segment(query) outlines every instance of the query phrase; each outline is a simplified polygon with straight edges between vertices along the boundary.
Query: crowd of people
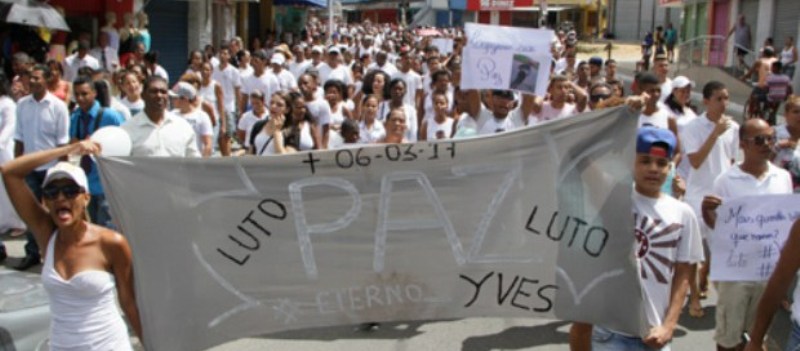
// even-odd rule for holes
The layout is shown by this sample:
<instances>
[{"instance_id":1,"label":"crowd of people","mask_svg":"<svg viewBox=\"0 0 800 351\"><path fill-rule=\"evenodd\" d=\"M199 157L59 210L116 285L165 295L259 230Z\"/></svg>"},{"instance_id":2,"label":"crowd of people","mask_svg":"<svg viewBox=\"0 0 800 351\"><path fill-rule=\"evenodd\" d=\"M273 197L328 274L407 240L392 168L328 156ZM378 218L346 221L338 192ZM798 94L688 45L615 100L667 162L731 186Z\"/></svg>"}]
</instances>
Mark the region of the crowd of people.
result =
<instances>
[{"instance_id":1,"label":"crowd of people","mask_svg":"<svg viewBox=\"0 0 800 351\"><path fill-rule=\"evenodd\" d=\"M418 141L466 138L506 132L590 111L624 105L639 111L636 157L632 166L634 182L633 218L649 218L655 226L670 227L669 237L678 244L667 250L668 276L642 276L650 333L642 337L575 322L569 337L573 350L667 350L680 314L686 303L691 317L703 317L702 301L709 290L707 240L716 222L715 210L724 202L744 195L787 194L800 189L800 96L785 97L785 124L773 125L757 118L740 125L726 114L729 96L723 83L712 81L702 87L702 108L694 105L690 96L695 84L688 76L670 77L671 52L655 54L652 68L639 72L629 87L617 75L617 62L596 57L578 62L576 33L559 30L551 45L553 60L545 97L507 90L469 90L460 88L462 53L467 40L460 29L426 29L427 36L392 25L355 24L339 25L330 37L313 20L302 36L292 41L269 39L247 48L239 37L189 54L186 69L172 85L166 71L158 64L158 54L142 43L133 43L137 49L120 61L101 36L98 51L84 40L65 61L35 62L23 52L14 56L12 80L0 75L0 156L6 193L0 199L4 230L27 234L26 255L15 268L25 270L44 262L42 274L55 316L51 342L56 348L95 345L85 349L122 349L127 336L109 294L109 280L115 282L119 301L135 332L142 337L133 289L131 253L125 237L117 233L96 165L88 155L99 152L90 136L104 126L119 126L131 136L133 157L208 157L265 156L377 143L409 143ZM749 350L759 349L775 302L762 299L762 308L756 312L761 295L772 298L786 290L800 262L793 253L771 282L730 282L718 284L715 340L720 350L744 348L741 335L751 329ZM796 225L785 251L799 251L800 230ZM654 254L646 249L647 237L636 235L638 258ZM433 45L433 37L452 38L452 48ZM76 326L89 320L102 327L76 330ZM792 307L793 320L800 320L800 306ZM672 52L673 39L664 40L668 50ZM7 256L0 242L0 262ZM740 149L745 158L736 160Z\"/></svg>"}]
</instances>

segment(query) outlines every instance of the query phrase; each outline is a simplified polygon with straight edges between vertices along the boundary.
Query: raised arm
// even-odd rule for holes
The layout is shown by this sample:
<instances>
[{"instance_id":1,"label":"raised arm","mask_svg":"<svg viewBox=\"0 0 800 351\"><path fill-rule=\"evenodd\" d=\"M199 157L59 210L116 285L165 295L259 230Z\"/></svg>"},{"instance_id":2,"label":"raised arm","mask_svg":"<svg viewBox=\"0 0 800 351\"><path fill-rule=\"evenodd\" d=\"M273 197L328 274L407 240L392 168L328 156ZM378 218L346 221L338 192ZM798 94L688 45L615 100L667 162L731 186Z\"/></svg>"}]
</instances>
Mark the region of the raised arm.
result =
<instances>
[{"instance_id":1,"label":"raised arm","mask_svg":"<svg viewBox=\"0 0 800 351\"><path fill-rule=\"evenodd\" d=\"M465 112L471 116L477 118L480 113L481 101L480 90L471 89L473 90L465 90L467 104Z\"/></svg>"},{"instance_id":2,"label":"raised arm","mask_svg":"<svg viewBox=\"0 0 800 351\"><path fill-rule=\"evenodd\" d=\"M96 154L100 149L99 145L92 141L87 140L81 142L43 151L27 154L10 161L2 166L3 180L9 197L15 209L27 226L29 230L33 233L39 247L46 247L55 226L47 211L30 189L25 181L25 177L38 167L54 160L65 157L71 154Z\"/></svg>"}]
</instances>

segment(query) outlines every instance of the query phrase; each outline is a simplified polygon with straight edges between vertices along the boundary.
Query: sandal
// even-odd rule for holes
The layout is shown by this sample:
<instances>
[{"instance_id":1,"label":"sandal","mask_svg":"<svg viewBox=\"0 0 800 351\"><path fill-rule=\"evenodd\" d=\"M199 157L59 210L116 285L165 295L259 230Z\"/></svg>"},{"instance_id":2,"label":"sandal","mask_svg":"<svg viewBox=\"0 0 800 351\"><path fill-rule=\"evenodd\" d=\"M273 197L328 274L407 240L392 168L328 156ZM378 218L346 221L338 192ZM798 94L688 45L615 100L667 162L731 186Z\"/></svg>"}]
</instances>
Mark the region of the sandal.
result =
<instances>
[{"instance_id":1,"label":"sandal","mask_svg":"<svg viewBox=\"0 0 800 351\"><path fill-rule=\"evenodd\" d=\"M689 311L689 315L694 318L701 318L705 315L703 307L701 305L699 300L697 300L691 299L694 301L690 301Z\"/></svg>"}]
</instances>

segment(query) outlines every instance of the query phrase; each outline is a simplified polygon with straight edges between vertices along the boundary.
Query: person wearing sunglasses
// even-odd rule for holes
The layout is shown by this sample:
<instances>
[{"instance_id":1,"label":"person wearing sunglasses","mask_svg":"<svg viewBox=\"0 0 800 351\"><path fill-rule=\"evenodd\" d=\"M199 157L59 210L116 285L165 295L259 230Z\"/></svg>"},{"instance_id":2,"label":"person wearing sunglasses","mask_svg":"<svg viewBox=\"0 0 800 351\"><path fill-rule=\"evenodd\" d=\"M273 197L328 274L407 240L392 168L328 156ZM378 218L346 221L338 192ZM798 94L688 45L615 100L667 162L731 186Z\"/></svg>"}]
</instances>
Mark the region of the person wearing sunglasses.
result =
<instances>
[{"instance_id":1,"label":"person wearing sunglasses","mask_svg":"<svg viewBox=\"0 0 800 351\"><path fill-rule=\"evenodd\" d=\"M775 130L763 119L749 119L739 130L740 147L744 155L743 161L720 175L714 182L712 193L705 196L702 203L702 215L705 222L710 228L714 228L718 216L717 209L723 202L746 196L777 194L789 194L793 192L791 176L787 171L770 162L776 140ZM719 350L733 350L743 348L741 335L753 327L752 323L756 320L757 302L761 297L766 286L766 281L733 281L717 281L718 300L717 307L715 340ZM714 233L726 236L728 233Z\"/></svg>"},{"instance_id":2,"label":"person wearing sunglasses","mask_svg":"<svg viewBox=\"0 0 800 351\"><path fill-rule=\"evenodd\" d=\"M612 87L606 83L594 83L589 91L589 100L588 104L589 110L593 111L597 109L597 105L602 102L612 97L613 91Z\"/></svg>"},{"instance_id":3,"label":"person wearing sunglasses","mask_svg":"<svg viewBox=\"0 0 800 351\"><path fill-rule=\"evenodd\" d=\"M16 210L34 236L39 246L44 249L44 265L42 269L42 283L48 294L52 318L49 338L51 349L88 350L132 350L127 329L114 300L115 291L120 304L138 338L142 338L141 325L134 293L131 250L124 236L107 228L90 223L87 219L87 207L90 201L87 176L81 168L66 162L60 162L46 171L41 192L41 203L26 186L25 176L40 166L72 154L89 155L98 153L100 148L94 141L86 140L74 144L28 154L2 165L2 176L10 198Z\"/></svg>"}]
</instances>

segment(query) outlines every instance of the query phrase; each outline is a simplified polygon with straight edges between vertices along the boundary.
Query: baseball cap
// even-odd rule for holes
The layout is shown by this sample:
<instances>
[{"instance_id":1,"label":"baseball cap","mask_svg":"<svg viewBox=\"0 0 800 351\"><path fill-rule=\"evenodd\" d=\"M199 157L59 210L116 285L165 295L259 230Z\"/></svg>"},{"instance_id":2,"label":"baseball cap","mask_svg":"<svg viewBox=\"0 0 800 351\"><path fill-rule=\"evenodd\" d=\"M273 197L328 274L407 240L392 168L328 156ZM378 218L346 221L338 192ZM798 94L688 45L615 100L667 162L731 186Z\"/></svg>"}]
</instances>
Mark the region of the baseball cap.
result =
<instances>
[{"instance_id":1,"label":"baseball cap","mask_svg":"<svg viewBox=\"0 0 800 351\"><path fill-rule=\"evenodd\" d=\"M58 162L56 165L47 170L42 187L46 186L53 181L61 179L68 179L74 181L77 185L81 187L86 191L88 191L88 182L86 174L83 169L68 162Z\"/></svg>"},{"instance_id":2,"label":"baseball cap","mask_svg":"<svg viewBox=\"0 0 800 351\"><path fill-rule=\"evenodd\" d=\"M589 58L589 64L592 65L602 66L603 64L603 59L600 57L596 56Z\"/></svg>"},{"instance_id":3,"label":"baseball cap","mask_svg":"<svg viewBox=\"0 0 800 351\"><path fill-rule=\"evenodd\" d=\"M169 93L170 97L181 98L185 98L189 100L195 100L197 92L195 88L190 83L184 82L178 82Z\"/></svg>"},{"instance_id":4,"label":"baseball cap","mask_svg":"<svg viewBox=\"0 0 800 351\"><path fill-rule=\"evenodd\" d=\"M273 54L273 55L270 61L271 64L283 65L284 64L286 60L283 54L278 52L278 53Z\"/></svg>"},{"instance_id":5,"label":"baseball cap","mask_svg":"<svg viewBox=\"0 0 800 351\"><path fill-rule=\"evenodd\" d=\"M694 82L684 76L678 76L672 80L672 87L675 88L684 88L687 86L692 86L692 87L696 86Z\"/></svg>"},{"instance_id":6,"label":"baseball cap","mask_svg":"<svg viewBox=\"0 0 800 351\"><path fill-rule=\"evenodd\" d=\"M642 154L649 154L655 156L667 158L671 159L674 154L676 143L676 139L671 130L647 126L645 126L638 129L636 148L636 152Z\"/></svg>"},{"instance_id":7,"label":"baseball cap","mask_svg":"<svg viewBox=\"0 0 800 351\"><path fill-rule=\"evenodd\" d=\"M320 46L314 46L311 48L311 52L314 53L314 52L322 54L321 53L323 52L323 48Z\"/></svg>"},{"instance_id":8,"label":"baseball cap","mask_svg":"<svg viewBox=\"0 0 800 351\"><path fill-rule=\"evenodd\" d=\"M331 46L328 50L327 52L330 54L340 54L340 53L339 49L335 46Z\"/></svg>"}]
</instances>

